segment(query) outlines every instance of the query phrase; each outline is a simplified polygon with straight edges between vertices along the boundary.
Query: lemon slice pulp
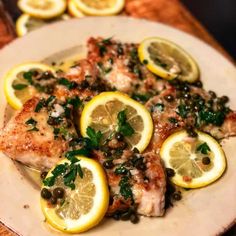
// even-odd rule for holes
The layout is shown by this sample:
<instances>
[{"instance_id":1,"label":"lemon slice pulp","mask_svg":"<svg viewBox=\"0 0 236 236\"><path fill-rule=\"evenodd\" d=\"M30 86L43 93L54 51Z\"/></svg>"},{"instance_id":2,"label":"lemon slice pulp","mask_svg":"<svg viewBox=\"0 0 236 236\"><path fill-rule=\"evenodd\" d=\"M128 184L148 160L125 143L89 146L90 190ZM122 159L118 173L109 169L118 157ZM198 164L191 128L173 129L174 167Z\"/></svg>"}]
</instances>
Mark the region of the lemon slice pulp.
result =
<instances>
[{"instance_id":1,"label":"lemon slice pulp","mask_svg":"<svg viewBox=\"0 0 236 236\"><path fill-rule=\"evenodd\" d=\"M4 78L4 93L8 103L15 109L21 109L23 104L34 95L35 95L36 91L34 87L29 83L29 80L27 80L27 76L25 76L25 73L34 72L41 73L47 71L49 71L54 72L53 68L45 64L34 62L29 62L31 63L26 63L18 65L13 68L7 73L6 74Z\"/></svg>"},{"instance_id":2,"label":"lemon slice pulp","mask_svg":"<svg viewBox=\"0 0 236 236\"><path fill-rule=\"evenodd\" d=\"M119 13L123 8L125 3L125 0L98 0L100 1L94 0L74 0L75 3L80 10L86 14L91 15L96 15L100 16L105 15L111 15Z\"/></svg>"},{"instance_id":3,"label":"lemon slice pulp","mask_svg":"<svg viewBox=\"0 0 236 236\"><path fill-rule=\"evenodd\" d=\"M58 230L68 233L78 233L83 232L97 225L103 218L107 210L109 201L109 193L105 173L101 166L95 161L89 158L77 156L78 162L81 168L83 175L77 175L76 179L74 180L75 188L73 189L64 185L63 178L59 176L56 180L54 185L50 187L43 185L42 188L48 189L53 194L53 190L59 187L64 189L65 193L63 199L59 199L55 205L50 204L50 199L48 200L41 198L41 207L47 222ZM70 164L69 159L62 159L48 174L46 179L52 177L52 171L58 166L66 163Z\"/></svg>"},{"instance_id":4,"label":"lemon slice pulp","mask_svg":"<svg viewBox=\"0 0 236 236\"><path fill-rule=\"evenodd\" d=\"M184 49L172 42L168 40L156 37L148 38L143 40L138 49L139 59L146 64L147 68L155 74L165 79L170 80L178 77L181 81L194 82L199 78L199 69L197 64L194 60Z\"/></svg>"},{"instance_id":5,"label":"lemon slice pulp","mask_svg":"<svg viewBox=\"0 0 236 236\"><path fill-rule=\"evenodd\" d=\"M112 136L117 130L118 119L117 117L119 112L125 111L127 118L127 122L130 124L134 131L134 133L130 136L124 137L131 149L135 147L141 152L146 148L149 143L152 136L153 130L153 124L152 119L150 114L144 106L122 93L118 92L103 92L95 97L86 104L82 112L80 122L80 131L83 136L87 136L86 133L87 127L92 127L96 131L101 131L103 135L102 140L104 141L108 138Z\"/></svg>"},{"instance_id":6,"label":"lemon slice pulp","mask_svg":"<svg viewBox=\"0 0 236 236\"><path fill-rule=\"evenodd\" d=\"M225 170L226 166L226 161L224 153L218 142L208 134L197 131L198 137L196 138L189 138L187 132L183 131L178 132L173 134L166 139L163 144L160 151L161 157L164 162L166 168L170 168L175 171L175 175L170 179L173 183L179 186L187 188L194 188L203 187L217 180L222 175Z\"/></svg>"},{"instance_id":7,"label":"lemon slice pulp","mask_svg":"<svg viewBox=\"0 0 236 236\"><path fill-rule=\"evenodd\" d=\"M42 19L48 19L56 17L62 14L66 9L66 1L64 0L19 0L18 2L18 6L20 9L22 11L34 17Z\"/></svg>"}]
</instances>

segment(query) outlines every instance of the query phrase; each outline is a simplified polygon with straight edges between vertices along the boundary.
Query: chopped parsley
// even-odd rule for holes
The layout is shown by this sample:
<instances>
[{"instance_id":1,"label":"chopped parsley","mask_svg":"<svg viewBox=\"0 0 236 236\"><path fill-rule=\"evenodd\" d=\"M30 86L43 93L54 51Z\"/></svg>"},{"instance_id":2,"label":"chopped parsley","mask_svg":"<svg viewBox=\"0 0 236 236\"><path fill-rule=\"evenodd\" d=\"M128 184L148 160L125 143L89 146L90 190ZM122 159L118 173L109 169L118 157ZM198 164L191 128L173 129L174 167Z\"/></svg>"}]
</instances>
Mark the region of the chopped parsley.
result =
<instances>
[{"instance_id":1,"label":"chopped parsley","mask_svg":"<svg viewBox=\"0 0 236 236\"><path fill-rule=\"evenodd\" d=\"M37 125L37 121L32 118L31 118L24 123L32 128L26 131L39 131L39 129L35 126Z\"/></svg>"},{"instance_id":2,"label":"chopped parsley","mask_svg":"<svg viewBox=\"0 0 236 236\"><path fill-rule=\"evenodd\" d=\"M97 132L91 127L90 126L88 127L87 128L86 132L91 141L92 144L94 148L98 148L99 145L102 137L102 135L101 131L97 131Z\"/></svg>"},{"instance_id":3,"label":"chopped parsley","mask_svg":"<svg viewBox=\"0 0 236 236\"><path fill-rule=\"evenodd\" d=\"M183 118L187 118L188 112L188 111L186 107L186 106L187 105L181 104L177 107L178 112L177 110L177 114L178 114Z\"/></svg>"},{"instance_id":4,"label":"chopped parsley","mask_svg":"<svg viewBox=\"0 0 236 236\"><path fill-rule=\"evenodd\" d=\"M37 113L41 111L41 110L45 105L45 99L43 98L41 99L40 100L36 106L35 108L35 112L37 112Z\"/></svg>"},{"instance_id":5,"label":"chopped parsley","mask_svg":"<svg viewBox=\"0 0 236 236\"><path fill-rule=\"evenodd\" d=\"M16 90L22 90L26 88L27 87L29 86L26 84L13 84L12 87Z\"/></svg>"},{"instance_id":6,"label":"chopped parsley","mask_svg":"<svg viewBox=\"0 0 236 236\"><path fill-rule=\"evenodd\" d=\"M173 117L169 117L168 119L170 123L177 124L178 122L178 120L177 119Z\"/></svg>"},{"instance_id":7,"label":"chopped parsley","mask_svg":"<svg viewBox=\"0 0 236 236\"><path fill-rule=\"evenodd\" d=\"M134 133L135 132L131 125L127 122L127 118L125 112L126 114L126 110L122 110L124 111L120 111L117 116L118 122L118 133L119 131L122 135L127 136L132 136Z\"/></svg>"},{"instance_id":8,"label":"chopped parsley","mask_svg":"<svg viewBox=\"0 0 236 236\"><path fill-rule=\"evenodd\" d=\"M64 184L69 187L73 190L75 189L75 185L74 181L79 174L80 178L83 178L83 172L81 167L79 163L80 160L74 157L68 157L67 159L71 162L69 163L65 162L67 163L57 165L53 171L50 173L53 174L49 177L43 180L44 185L49 187L54 185L56 180L60 175L63 179Z\"/></svg>"},{"instance_id":9,"label":"chopped parsley","mask_svg":"<svg viewBox=\"0 0 236 236\"><path fill-rule=\"evenodd\" d=\"M207 143L205 142L201 144L197 147L197 151L202 153L203 154L209 154L207 153L211 151Z\"/></svg>"},{"instance_id":10,"label":"chopped parsley","mask_svg":"<svg viewBox=\"0 0 236 236\"><path fill-rule=\"evenodd\" d=\"M26 72L23 74L23 78L28 81L28 83L32 85L33 83L33 77L32 79L33 75L33 71L29 71L27 72Z\"/></svg>"},{"instance_id":11,"label":"chopped parsley","mask_svg":"<svg viewBox=\"0 0 236 236\"><path fill-rule=\"evenodd\" d=\"M120 189L120 193L125 199L126 201L129 197L133 202L133 195L130 183L129 182L129 178L127 176L123 176L120 181L119 183Z\"/></svg>"},{"instance_id":12,"label":"chopped parsley","mask_svg":"<svg viewBox=\"0 0 236 236\"><path fill-rule=\"evenodd\" d=\"M68 80L65 78L60 78L58 81L58 82L60 85L64 85L66 87L70 90L71 89L73 89L77 87L77 83L76 82L72 82Z\"/></svg>"},{"instance_id":13,"label":"chopped parsley","mask_svg":"<svg viewBox=\"0 0 236 236\"><path fill-rule=\"evenodd\" d=\"M134 93L132 96L133 99L137 101L144 102L148 101L150 99L151 95L151 94L148 93L144 94Z\"/></svg>"}]
</instances>

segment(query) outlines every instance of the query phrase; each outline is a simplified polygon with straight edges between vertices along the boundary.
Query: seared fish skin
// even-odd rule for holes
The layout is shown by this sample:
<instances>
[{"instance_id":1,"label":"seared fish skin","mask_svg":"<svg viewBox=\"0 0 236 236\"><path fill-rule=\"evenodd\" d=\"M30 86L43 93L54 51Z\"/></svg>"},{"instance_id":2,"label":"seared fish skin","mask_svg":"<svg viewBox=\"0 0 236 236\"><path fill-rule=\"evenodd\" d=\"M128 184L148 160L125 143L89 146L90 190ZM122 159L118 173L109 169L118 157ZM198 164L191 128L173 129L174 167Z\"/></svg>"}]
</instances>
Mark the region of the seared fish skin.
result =
<instances>
[{"instance_id":1,"label":"seared fish skin","mask_svg":"<svg viewBox=\"0 0 236 236\"><path fill-rule=\"evenodd\" d=\"M147 216L162 216L164 213L166 182L165 172L160 160L160 157L152 152L141 154L136 154L129 150L124 150L122 156L113 160L114 167L108 169L105 168L110 189L110 203L107 213L109 216L126 211L135 205L137 213ZM123 187L121 183L126 177L131 193L128 197L125 194L121 195ZM99 151L94 154L103 167L108 159Z\"/></svg>"},{"instance_id":2,"label":"seared fish skin","mask_svg":"<svg viewBox=\"0 0 236 236\"><path fill-rule=\"evenodd\" d=\"M42 108L39 112L34 112L41 99L37 97L34 97L25 103L22 109L14 115L4 128L0 131L0 150L12 159L40 170L46 170L52 167L59 161L63 154L68 148L68 140L60 135L55 136L55 131L52 125L49 125L49 113L46 108ZM72 134L76 135L73 125L68 129ZM61 107L57 107L58 110L61 110ZM61 111L54 111L55 113L58 112L63 112Z\"/></svg>"}]
</instances>

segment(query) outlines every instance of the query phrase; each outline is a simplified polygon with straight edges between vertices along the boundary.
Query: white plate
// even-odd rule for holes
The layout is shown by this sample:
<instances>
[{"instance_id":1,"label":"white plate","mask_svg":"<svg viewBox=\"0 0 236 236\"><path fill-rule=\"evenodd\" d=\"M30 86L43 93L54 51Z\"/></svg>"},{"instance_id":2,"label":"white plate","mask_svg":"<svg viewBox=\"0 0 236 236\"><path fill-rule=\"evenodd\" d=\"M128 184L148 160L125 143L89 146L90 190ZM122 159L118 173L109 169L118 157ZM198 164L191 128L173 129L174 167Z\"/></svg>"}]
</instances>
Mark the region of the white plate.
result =
<instances>
[{"instance_id":1,"label":"white plate","mask_svg":"<svg viewBox=\"0 0 236 236\"><path fill-rule=\"evenodd\" d=\"M214 90L220 95L227 94L231 100L231 107L236 110L236 68L220 54L206 44L191 36L167 26L151 22L123 17L105 17L95 18L91 17L78 20L70 20L48 26L33 32L25 37L16 40L4 48L0 53L0 76L2 77L5 72L16 64L28 61L39 61L57 52L80 45L84 45L89 36L113 37L122 41L139 42L144 38L150 36L157 36L166 38L175 42L188 51L196 60L200 67L202 79L206 89ZM231 138L223 143L228 162L228 168L224 176L217 182L205 188L188 192L180 202L166 213L165 217L159 218L142 218L140 223L136 225L126 222L118 222L106 219L95 229L89 231L84 235L109 236L117 236L144 235L153 236L160 235L165 236L186 235L207 236L221 233L235 221L236 215L236 167L235 154L236 138ZM0 220L16 232L25 236L45 236L61 234L54 231L46 225L40 209L39 198L39 191L30 184L28 180L22 177L13 162L0 153ZM3 93L3 83L1 79L0 84L1 91L0 96L0 124L3 125L4 113L6 102ZM29 205L27 209L22 206Z\"/></svg>"}]
</instances>

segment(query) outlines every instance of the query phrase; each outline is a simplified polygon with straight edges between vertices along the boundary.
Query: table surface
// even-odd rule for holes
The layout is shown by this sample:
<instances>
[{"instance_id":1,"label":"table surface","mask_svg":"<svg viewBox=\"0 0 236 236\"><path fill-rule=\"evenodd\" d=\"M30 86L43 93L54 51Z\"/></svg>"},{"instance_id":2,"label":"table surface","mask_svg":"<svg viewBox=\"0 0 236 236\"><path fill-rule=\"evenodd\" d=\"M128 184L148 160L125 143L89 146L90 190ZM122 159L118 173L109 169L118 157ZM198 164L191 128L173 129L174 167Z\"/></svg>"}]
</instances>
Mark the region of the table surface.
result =
<instances>
[{"instance_id":1,"label":"table surface","mask_svg":"<svg viewBox=\"0 0 236 236\"><path fill-rule=\"evenodd\" d=\"M184 6L179 0L126 0L126 5L124 11L120 14L122 14L138 18L141 18L164 23L172 26L186 32L191 34L201 39L216 49L226 57L233 62L234 61L230 56L213 37L209 33L204 27ZM15 19L19 13L16 7L16 0L0 0L0 49L2 47L16 38L14 23L12 19ZM16 236L16 234L0 223L0 236ZM226 233L225 236L236 236L236 227L234 227Z\"/></svg>"}]
</instances>

